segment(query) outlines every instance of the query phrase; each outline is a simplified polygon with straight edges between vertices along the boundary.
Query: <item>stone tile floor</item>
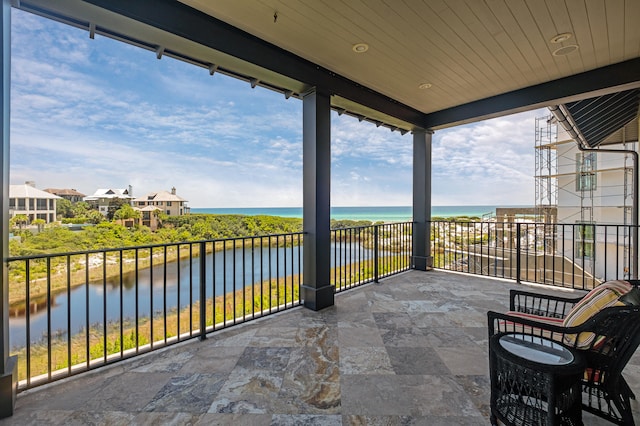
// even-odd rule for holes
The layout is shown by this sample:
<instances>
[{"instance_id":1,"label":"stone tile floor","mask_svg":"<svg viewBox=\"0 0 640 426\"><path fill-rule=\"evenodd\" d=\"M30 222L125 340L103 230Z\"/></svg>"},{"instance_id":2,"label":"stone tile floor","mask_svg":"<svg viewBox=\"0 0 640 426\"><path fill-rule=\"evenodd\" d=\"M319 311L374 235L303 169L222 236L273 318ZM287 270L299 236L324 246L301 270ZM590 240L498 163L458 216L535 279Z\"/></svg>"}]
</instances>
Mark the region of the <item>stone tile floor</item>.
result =
<instances>
[{"instance_id":1,"label":"stone tile floor","mask_svg":"<svg viewBox=\"0 0 640 426\"><path fill-rule=\"evenodd\" d=\"M108 424L237 425L489 425L489 389L486 316L487 310L504 311L508 304L508 290L517 285L499 280L439 271L423 272L412 271L336 295L336 305L320 312L298 308L211 334L205 342L194 340L20 394L14 416L1 422L8 425L43 424L63 425ZM640 395L640 356L635 356L624 371L630 386ZM585 425L610 424L585 413Z\"/></svg>"}]
</instances>

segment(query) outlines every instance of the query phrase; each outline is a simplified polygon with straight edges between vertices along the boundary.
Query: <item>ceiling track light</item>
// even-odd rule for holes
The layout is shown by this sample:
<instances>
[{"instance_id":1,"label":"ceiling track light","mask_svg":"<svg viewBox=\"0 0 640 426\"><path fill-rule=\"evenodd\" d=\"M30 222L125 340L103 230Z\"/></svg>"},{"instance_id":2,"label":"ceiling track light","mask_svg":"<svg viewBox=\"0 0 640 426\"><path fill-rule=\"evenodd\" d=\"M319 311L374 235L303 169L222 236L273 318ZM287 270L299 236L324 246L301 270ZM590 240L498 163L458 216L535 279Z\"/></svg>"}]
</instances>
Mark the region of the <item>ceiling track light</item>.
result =
<instances>
[{"instance_id":1,"label":"ceiling track light","mask_svg":"<svg viewBox=\"0 0 640 426\"><path fill-rule=\"evenodd\" d=\"M294 92L290 90L288 90L284 91L284 93L285 99L289 99L294 93Z\"/></svg>"},{"instance_id":2,"label":"ceiling track light","mask_svg":"<svg viewBox=\"0 0 640 426\"><path fill-rule=\"evenodd\" d=\"M404 129L400 129L400 132L402 136L406 135L408 132L408 130Z\"/></svg>"},{"instance_id":3,"label":"ceiling track light","mask_svg":"<svg viewBox=\"0 0 640 426\"><path fill-rule=\"evenodd\" d=\"M361 122L365 120L365 117L363 116L358 116L359 123L360 122Z\"/></svg>"},{"instance_id":4,"label":"ceiling track light","mask_svg":"<svg viewBox=\"0 0 640 426\"><path fill-rule=\"evenodd\" d=\"M218 68L218 65L214 64L211 64L208 69L209 70L209 74L212 76L214 75Z\"/></svg>"},{"instance_id":5,"label":"ceiling track light","mask_svg":"<svg viewBox=\"0 0 640 426\"><path fill-rule=\"evenodd\" d=\"M336 110L339 116L342 116L346 111L346 109L339 108L337 109Z\"/></svg>"},{"instance_id":6,"label":"ceiling track light","mask_svg":"<svg viewBox=\"0 0 640 426\"><path fill-rule=\"evenodd\" d=\"M90 23L89 26L89 35L90 39L94 39L95 38L96 24L94 23Z\"/></svg>"},{"instance_id":7,"label":"ceiling track light","mask_svg":"<svg viewBox=\"0 0 640 426\"><path fill-rule=\"evenodd\" d=\"M251 88L255 88L259 82L259 79L255 78L251 78L253 79L250 79Z\"/></svg>"},{"instance_id":8,"label":"ceiling track light","mask_svg":"<svg viewBox=\"0 0 640 426\"><path fill-rule=\"evenodd\" d=\"M160 60L164 54L165 48L161 46L158 46L156 49L156 56L158 60Z\"/></svg>"}]
</instances>

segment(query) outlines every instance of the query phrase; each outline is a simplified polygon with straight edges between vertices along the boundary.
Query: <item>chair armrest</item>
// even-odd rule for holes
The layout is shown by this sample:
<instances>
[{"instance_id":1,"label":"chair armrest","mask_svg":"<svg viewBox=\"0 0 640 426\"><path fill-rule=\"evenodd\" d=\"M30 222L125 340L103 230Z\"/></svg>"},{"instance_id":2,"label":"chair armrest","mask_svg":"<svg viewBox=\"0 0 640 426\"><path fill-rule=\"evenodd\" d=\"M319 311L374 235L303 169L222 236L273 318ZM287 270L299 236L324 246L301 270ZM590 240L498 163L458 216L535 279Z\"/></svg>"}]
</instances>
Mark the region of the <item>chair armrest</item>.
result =
<instances>
[{"instance_id":1,"label":"chair armrest","mask_svg":"<svg viewBox=\"0 0 640 426\"><path fill-rule=\"evenodd\" d=\"M567 328L561 325L556 325L525 318L510 315L493 311L488 311L487 315L488 319L488 325L489 337L495 334L504 332L515 333L519 333L546 338L557 341L562 341L565 334L573 334L582 330L583 326Z\"/></svg>"},{"instance_id":2,"label":"chair armrest","mask_svg":"<svg viewBox=\"0 0 640 426\"><path fill-rule=\"evenodd\" d=\"M546 317L555 318L564 318L571 309L583 297L571 298L551 295L547 295L519 290L510 290L510 310L520 312Z\"/></svg>"}]
</instances>

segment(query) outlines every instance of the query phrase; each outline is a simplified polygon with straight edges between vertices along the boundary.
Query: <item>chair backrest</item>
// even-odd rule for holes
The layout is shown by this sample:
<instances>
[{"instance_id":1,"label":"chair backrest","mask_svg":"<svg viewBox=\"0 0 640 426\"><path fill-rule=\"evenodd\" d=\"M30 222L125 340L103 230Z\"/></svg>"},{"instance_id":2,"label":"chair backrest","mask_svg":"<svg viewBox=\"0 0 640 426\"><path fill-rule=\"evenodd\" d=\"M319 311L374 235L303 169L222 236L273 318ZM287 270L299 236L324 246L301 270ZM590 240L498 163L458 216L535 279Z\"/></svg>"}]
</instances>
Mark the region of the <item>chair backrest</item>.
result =
<instances>
[{"instance_id":1,"label":"chair backrest","mask_svg":"<svg viewBox=\"0 0 640 426\"><path fill-rule=\"evenodd\" d=\"M604 382L617 380L625 366L640 344L640 306L607 307L592 317L579 328L587 332L593 333L597 336L591 347L584 351L587 358L587 367L592 374L591 381Z\"/></svg>"}]
</instances>

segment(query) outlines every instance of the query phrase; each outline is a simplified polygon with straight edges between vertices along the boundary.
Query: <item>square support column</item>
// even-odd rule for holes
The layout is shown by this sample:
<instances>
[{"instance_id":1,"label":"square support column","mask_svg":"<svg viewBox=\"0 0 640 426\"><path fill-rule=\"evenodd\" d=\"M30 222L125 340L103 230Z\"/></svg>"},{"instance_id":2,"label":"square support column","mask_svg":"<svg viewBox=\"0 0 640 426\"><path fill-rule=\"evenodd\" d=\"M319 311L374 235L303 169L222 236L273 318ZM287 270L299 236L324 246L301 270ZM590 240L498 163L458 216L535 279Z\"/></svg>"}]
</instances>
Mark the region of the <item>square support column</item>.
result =
<instances>
[{"instance_id":1,"label":"square support column","mask_svg":"<svg viewBox=\"0 0 640 426\"><path fill-rule=\"evenodd\" d=\"M305 307L316 311L334 305L334 286L330 285L331 253L330 212L330 171L331 161L330 146L331 142L330 135L330 95L315 90L303 96L303 226L304 232L303 273L304 279L301 292Z\"/></svg>"},{"instance_id":2,"label":"square support column","mask_svg":"<svg viewBox=\"0 0 640 426\"><path fill-rule=\"evenodd\" d=\"M433 264L433 258L431 254L431 246L430 242L431 238L430 226L431 216L431 171L432 167L431 163L432 143L432 131L420 129L413 131L413 219L414 223L413 242L413 268L419 270L428 270L432 268Z\"/></svg>"},{"instance_id":3,"label":"square support column","mask_svg":"<svg viewBox=\"0 0 640 426\"><path fill-rule=\"evenodd\" d=\"M9 149L10 127L10 80L11 68L10 64L11 50L11 13L10 0L2 0L0 12L0 22L2 23L0 31L0 55L2 59L2 67L0 71L0 79L2 99L0 114L2 118L2 137L0 149L0 179L2 187L2 192L0 196L0 212L2 219L0 225L0 257L2 261L2 270L0 276L0 333L0 418L10 417L14 410L17 388L17 357L9 357L9 312L8 289L8 266L7 259L9 255L8 237L9 233Z\"/></svg>"}]
</instances>

